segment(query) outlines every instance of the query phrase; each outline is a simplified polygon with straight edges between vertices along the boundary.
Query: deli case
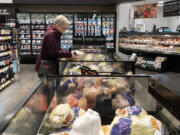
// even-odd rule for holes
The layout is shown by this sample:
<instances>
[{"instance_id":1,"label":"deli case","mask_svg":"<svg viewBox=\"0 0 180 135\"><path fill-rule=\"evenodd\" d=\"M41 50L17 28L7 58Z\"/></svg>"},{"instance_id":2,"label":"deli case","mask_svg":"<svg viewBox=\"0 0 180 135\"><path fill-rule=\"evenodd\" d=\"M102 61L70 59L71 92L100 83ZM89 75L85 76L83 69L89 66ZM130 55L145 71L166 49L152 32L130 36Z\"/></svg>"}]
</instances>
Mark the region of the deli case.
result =
<instances>
[{"instance_id":1,"label":"deli case","mask_svg":"<svg viewBox=\"0 0 180 135\"><path fill-rule=\"evenodd\" d=\"M153 33L151 32L120 32L119 35L119 51L129 55L129 54L136 53L138 57L136 63L136 67L144 69L151 70L159 72L165 72L170 71L179 73L180 71L179 59L180 55L180 37L179 33L165 32L164 33L158 32Z\"/></svg>"},{"instance_id":2,"label":"deli case","mask_svg":"<svg viewBox=\"0 0 180 135\"><path fill-rule=\"evenodd\" d=\"M161 110L160 110L158 99L152 97L148 90L149 85L149 76L145 75L117 75L96 75L92 76L72 75L55 76L51 75L45 77L42 81L21 104L16 111L10 113L4 119L0 121L1 125L5 121L0 131L2 135L9 135L13 134L24 135L31 135L35 134L42 135L67 135L75 131L76 129L74 124L77 123L79 133L87 131L91 132L86 126L82 128L81 127L83 123L79 124L77 122L79 118L83 119L88 114L96 114L99 119L92 119L95 117L88 117L89 121L85 118L85 125L87 125L95 120L97 120L93 125L97 125L100 117L103 135L123 135L123 133L134 134L146 134L150 133L154 135L158 134L165 135L179 135L180 132L179 127L180 123L179 118L167 111L165 106L161 105ZM171 120L168 124L165 120L165 116L176 122L176 126L171 126ZM165 109L166 112L163 118L161 113L161 111ZM147 100L149 104L143 105ZM93 127L89 129L95 131ZM143 81L142 85L139 84Z\"/></svg>"}]
</instances>

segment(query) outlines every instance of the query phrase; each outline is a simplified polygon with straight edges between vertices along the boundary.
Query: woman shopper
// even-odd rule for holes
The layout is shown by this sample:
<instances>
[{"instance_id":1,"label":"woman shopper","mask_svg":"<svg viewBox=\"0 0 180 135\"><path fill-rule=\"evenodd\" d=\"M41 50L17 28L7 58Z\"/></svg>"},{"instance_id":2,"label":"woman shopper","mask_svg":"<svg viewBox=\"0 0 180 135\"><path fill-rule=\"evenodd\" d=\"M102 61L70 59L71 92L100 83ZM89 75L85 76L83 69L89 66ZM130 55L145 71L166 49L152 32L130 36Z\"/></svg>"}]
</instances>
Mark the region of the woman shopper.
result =
<instances>
[{"instance_id":1,"label":"woman shopper","mask_svg":"<svg viewBox=\"0 0 180 135\"><path fill-rule=\"evenodd\" d=\"M54 20L54 25L49 25L43 39L43 42L41 52L36 62L36 66L35 68L38 73L39 77L41 77L48 74L57 74L58 72L58 58L70 58L73 60L77 59L76 58L76 56L72 53L61 49L60 46L61 36L66 30L70 22L69 21L66 17L62 15L58 15Z\"/></svg>"}]
</instances>

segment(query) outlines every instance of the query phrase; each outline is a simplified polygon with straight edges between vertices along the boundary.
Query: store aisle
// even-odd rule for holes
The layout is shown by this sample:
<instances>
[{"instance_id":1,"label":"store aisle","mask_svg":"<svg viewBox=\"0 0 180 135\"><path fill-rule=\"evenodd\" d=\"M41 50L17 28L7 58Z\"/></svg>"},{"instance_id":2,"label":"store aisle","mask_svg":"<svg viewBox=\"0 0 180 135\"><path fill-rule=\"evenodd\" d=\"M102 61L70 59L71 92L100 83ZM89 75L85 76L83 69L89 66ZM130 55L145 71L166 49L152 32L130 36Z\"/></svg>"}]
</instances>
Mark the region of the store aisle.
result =
<instances>
[{"instance_id":1,"label":"store aisle","mask_svg":"<svg viewBox=\"0 0 180 135\"><path fill-rule=\"evenodd\" d=\"M34 85L38 82L39 79L35 71L34 70L34 65L28 64L23 64L21 65L20 66L20 73L17 73L15 76L15 81L10 85L1 91L0 92L0 119L7 115L7 113L11 111L26 94L26 93L32 89Z\"/></svg>"}]
</instances>

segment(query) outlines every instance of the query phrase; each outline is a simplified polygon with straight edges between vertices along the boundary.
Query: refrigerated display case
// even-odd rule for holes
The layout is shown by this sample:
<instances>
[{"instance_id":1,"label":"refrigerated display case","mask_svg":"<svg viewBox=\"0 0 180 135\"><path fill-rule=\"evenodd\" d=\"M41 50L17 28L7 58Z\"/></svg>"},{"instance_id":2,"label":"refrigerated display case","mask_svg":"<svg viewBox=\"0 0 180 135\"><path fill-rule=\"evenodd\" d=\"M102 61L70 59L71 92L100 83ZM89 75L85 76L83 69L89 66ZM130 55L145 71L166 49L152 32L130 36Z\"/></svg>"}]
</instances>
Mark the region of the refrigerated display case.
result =
<instances>
[{"instance_id":1,"label":"refrigerated display case","mask_svg":"<svg viewBox=\"0 0 180 135\"><path fill-rule=\"evenodd\" d=\"M75 46L79 46L84 45L88 47L89 46L100 46L110 50L110 51L114 51L115 49L115 29L116 17L115 13L17 13L17 20L19 28L19 35L21 42L21 53L22 59L25 58L31 58L35 60L37 56L40 52L43 37L47 26L52 24L54 20L57 15L61 14L65 16L69 19L70 23L67 30L63 34L61 38L61 46L59 46L63 49L70 50ZM28 57L25 56L30 56Z\"/></svg>"},{"instance_id":2,"label":"refrigerated display case","mask_svg":"<svg viewBox=\"0 0 180 135\"><path fill-rule=\"evenodd\" d=\"M59 107L65 104L69 104L73 111L75 111L75 119L78 117L82 117L81 115L90 108L99 113L101 118L102 125L110 125L113 120L115 116L115 112L117 108L123 108L130 106L127 110L131 108L134 112L138 113L138 110L144 111L138 107L132 105L137 105L138 99L133 97L139 90L133 88L138 88L136 81L140 78L147 82L148 82L148 77L138 76L96 76L90 77L86 76L82 76L72 77L68 76L66 77L62 77L58 88L57 92L53 98L53 100L50 105L44 118L38 131L39 135L43 134L44 135L65 134L69 135L69 131L70 131L75 120L73 119L67 119L72 122L67 126L61 127L56 127L56 121L52 122L52 116L56 117L56 115L52 113L57 112ZM171 134L171 129L166 129L165 123L162 122L160 129L162 135L168 135L169 131ZM111 88L116 86L120 90L109 96L108 94L104 94ZM156 115L152 115L155 117L148 115L149 118L150 116L152 121L156 123L156 118L160 118ZM148 123L154 125L146 119L146 123L144 126ZM137 128L136 133L142 134ZM122 114L126 112L126 110L122 109ZM147 117L144 115L140 118L143 122L143 117ZM62 113L62 117L67 117L63 115L63 111ZM116 81L119 83L111 83ZM57 122L59 117L61 116L57 116ZM124 127L128 128L128 124ZM172 135L178 135L178 131L177 133ZM129 87L126 87L127 85L128 83ZM139 125L137 124L140 128L140 122ZM62 110L59 110L59 114L60 112ZM117 128L116 132L119 129ZM132 128L131 130L133 130L133 126ZM149 113L153 114L152 112ZM59 121L60 124L63 120L61 122ZM63 108L66 109L68 108ZM157 126L160 124L156 125Z\"/></svg>"},{"instance_id":3,"label":"refrigerated display case","mask_svg":"<svg viewBox=\"0 0 180 135\"><path fill-rule=\"evenodd\" d=\"M25 55L28 56L26 55L31 55L31 33L30 18L30 13L17 13L17 26L19 27L18 36L19 34L20 44L20 56L24 57L23 56Z\"/></svg>"},{"instance_id":4,"label":"refrigerated display case","mask_svg":"<svg viewBox=\"0 0 180 135\"><path fill-rule=\"evenodd\" d=\"M63 75L103 75L120 74L133 74L135 71L135 66L134 62L128 61L90 61L76 62L69 61L65 67L65 69L62 74Z\"/></svg>"},{"instance_id":5,"label":"refrigerated display case","mask_svg":"<svg viewBox=\"0 0 180 135\"><path fill-rule=\"evenodd\" d=\"M45 33L46 29L45 20L45 15L43 12L42 14L38 13L32 13L31 16L31 24L32 40L32 54L35 55L39 55L40 53L40 49L41 51L43 37Z\"/></svg>"},{"instance_id":6,"label":"refrigerated display case","mask_svg":"<svg viewBox=\"0 0 180 135\"><path fill-rule=\"evenodd\" d=\"M168 131L170 135L179 135L180 131L179 126L180 121L174 116L167 111L168 110L164 111L165 107L162 105L163 114L171 119L170 123L165 122L159 109L159 99L149 99L150 95L148 91L148 87L149 77L145 75L116 75L111 76L48 76L45 80L43 86L42 83L36 86L37 90L31 91L30 98L26 98L26 99L16 110L12 115L16 117L11 117L2 130L2 126L0 127L0 131L2 135L16 134L23 135L25 131L27 135L30 134L47 135L55 133L60 134L59 132L71 130L64 127L64 128L53 126L57 123L52 123L50 117L51 113L57 106L61 104L68 103L75 110L79 110L77 107L83 108L83 110L88 110L86 109L91 108L100 114L102 125L110 125L115 115L116 108L120 108L119 113L125 114L130 109L129 114L133 115L131 111L133 111L135 115L139 115L139 112L144 113L141 115L141 119L137 125L140 128L144 117L147 118L150 118L150 121L146 118L146 122L143 125L149 129L149 127L154 127L151 131L155 128L159 130L162 135L168 135ZM55 93L52 98L51 102L48 102L48 109L47 106L43 104L38 104L42 101L46 101L47 99L43 97L49 97L47 91L55 89ZM151 101L148 106L141 108L133 105L137 105L139 106L143 105L146 100L151 100L156 103L154 108ZM57 80L56 85L47 86L52 79ZM172 127L171 123L176 121L176 127ZM143 80L143 84L139 85L139 80ZM148 108L147 114L142 108ZM136 129L136 127L130 127L130 131ZM76 119L80 114L76 112ZM44 93L47 96L42 96L42 93ZM110 90L115 89L115 93ZM124 127L129 128L129 124ZM160 122L161 121L162 125L161 124L155 125ZM143 128L144 132L147 130ZM159 122L157 120L157 119L161 120ZM123 108L127 106L128 108ZM86 101L88 102L81 102Z\"/></svg>"},{"instance_id":7,"label":"refrigerated display case","mask_svg":"<svg viewBox=\"0 0 180 135\"><path fill-rule=\"evenodd\" d=\"M46 25L54 24L54 20L57 15L60 15L57 13L47 13L45 14L46 20Z\"/></svg>"},{"instance_id":8,"label":"refrigerated display case","mask_svg":"<svg viewBox=\"0 0 180 135\"><path fill-rule=\"evenodd\" d=\"M115 34L116 36L115 31L116 29L115 24L116 26L115 22L116 18L115 14L102 14L102 33L105 37L106 41L106 47L109 48L114 48L115 44Z\"/></svg>"},{"instance_id":9,"label":"refrigerated display case","mask_svg":"<svg viewBox=\"0 0 180 135\"><path fill-rule=\"evenodd\" d=\"M176 72L180 72L179 69L180 65L178 64L179 62L180 52L179 54L180 46L180 37L178 33L153 33L133 32L120 32L119 35L119 51L128 54L136 53L139 58L138 59L137 63L137 67L149 70L151 70L159 72L172 71Z\"/></svg>"},{"instance_id":10,"label":"refrigerated display case","mask_svg":"<svg viewBox=\"0 0 180 135\"><path fill-rule=\"evenodd\" d=\"M99 46L103 46L106 48L115 50L115 22L116 18L115 13L93 13L75 13L74 16L74 45L84 45L88 46L89 45Z\"/></svg>"},{"instance_id":11,"label":"refrigerated display case","mask_svg":"<svg viewBox=\"0 0 180 135\"><path fill-rule=\"evenodd\" d=\"M4 114L4 116L0 115L2 116L0 120L0 134L3 135L33 135L37 134L38 129L40 125L48 107L50 102L52 99L54 92L53 82L50 82L46 79L43 80L38 82L37 83L24 97L23 97L19 103L15 106L12 105L12 108L7 108L9 109L9 113L8 114ZM3 112L4 111L0 112L3 113Z\"/></svg>"},{"instance_id":12,"label":"refrigerated display case","mask_svg":"<svg viewBox=\"0 0 180 135\"><path fill-rule=\"evenodd\" d=\"M69 49L73 47L73 13L67 14L69 13L65 13L61 14L63 15L68 18L68 19L70 22L70 23L66 31L62 34L61 39L61 46L59 46L63 49L69 50Z\"/></svg>"}]
</instances>

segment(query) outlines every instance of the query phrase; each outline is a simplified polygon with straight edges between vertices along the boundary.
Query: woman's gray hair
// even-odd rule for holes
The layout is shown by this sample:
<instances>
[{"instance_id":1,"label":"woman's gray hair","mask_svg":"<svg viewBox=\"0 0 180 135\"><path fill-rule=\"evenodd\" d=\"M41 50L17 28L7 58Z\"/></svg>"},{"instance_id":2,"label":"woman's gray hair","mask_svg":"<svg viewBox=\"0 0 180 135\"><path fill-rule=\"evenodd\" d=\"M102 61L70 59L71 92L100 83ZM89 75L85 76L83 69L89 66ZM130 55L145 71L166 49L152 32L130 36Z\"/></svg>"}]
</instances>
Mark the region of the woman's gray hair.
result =
<instances>
[{"instance_id":1,"label":"woman's gray hair","mask_svg":"<svg viewBox=\"0 0 180 135\"><path fill-rule=\"evenodd\" d=\"M64 16L63 15L59 15L55 17L57 18L54 19L54 24L61 25L68 24L69 26L70 23L68 19Z\"/></svg>"}]
</instances>

